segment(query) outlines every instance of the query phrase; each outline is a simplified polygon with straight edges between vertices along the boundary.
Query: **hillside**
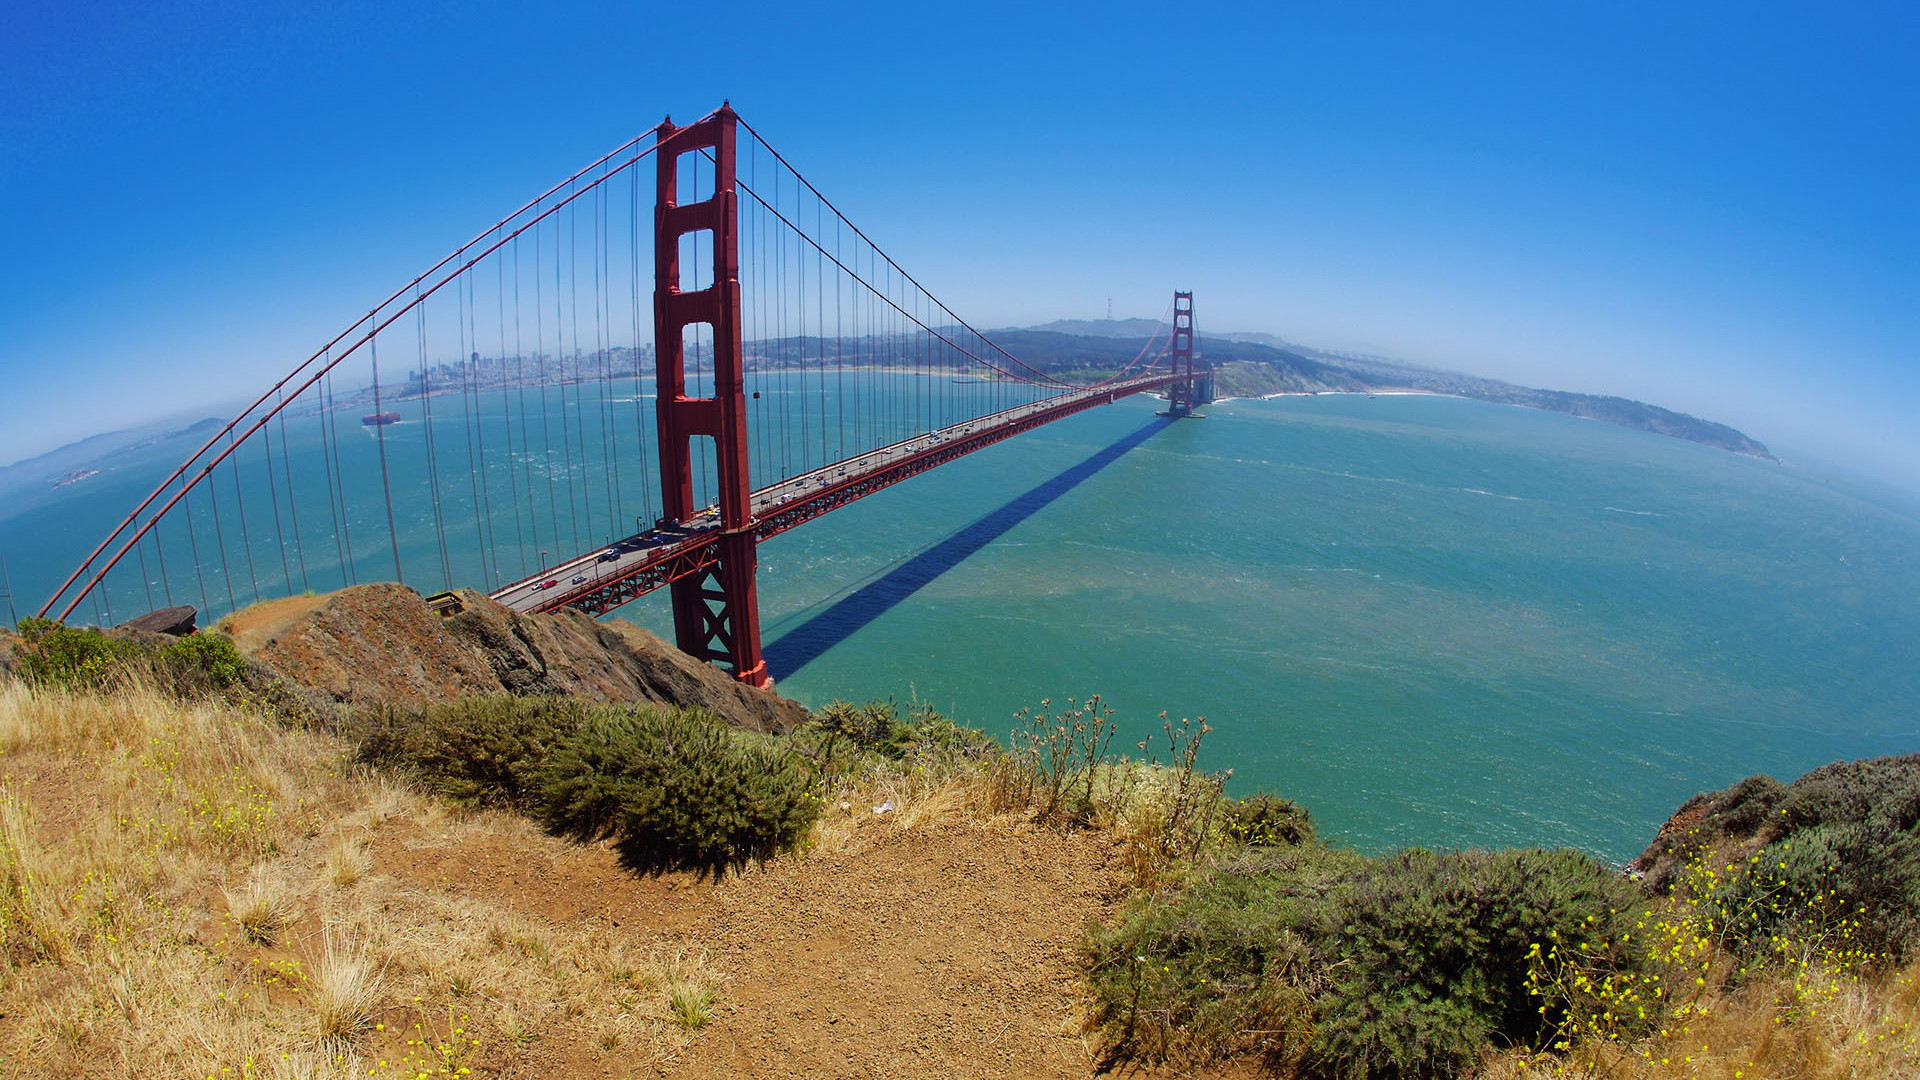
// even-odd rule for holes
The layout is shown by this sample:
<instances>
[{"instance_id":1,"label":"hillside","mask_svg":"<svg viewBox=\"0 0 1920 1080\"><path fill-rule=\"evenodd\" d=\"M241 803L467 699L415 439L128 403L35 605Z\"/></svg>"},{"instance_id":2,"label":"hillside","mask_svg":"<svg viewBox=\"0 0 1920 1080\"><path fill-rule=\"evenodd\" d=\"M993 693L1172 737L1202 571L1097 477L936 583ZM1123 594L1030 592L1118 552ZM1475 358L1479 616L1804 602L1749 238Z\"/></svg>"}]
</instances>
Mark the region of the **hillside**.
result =
<instances>
[{"instance_id":1,"label":"hillside","mask_svg":"<svg viewBox=\"0 0 1920 1080\"><path fill-rule=\"evenodd\" d=\"M1695 442L1768 461L1777 460L1763 444L1728 426L1634 400L1608 396L1535 389L1499 381L1382 360L1314 353L1327 365L1373 383L1377 389L1413 389L1578 416Z\"/></svg>"},{"instance_id":2,"label":"hillside","mask_svg":"<svg viewBox=\"0 0 1920 1080\"><path fill-rule=\"evenodd\" d=\"M687 872L634 876L607 845L580 845L547 834L517 814L463 808L395 777L339 768L353 749L335 736L278 728L239 708L175 703L142 693L101 700L34 693L0 680L0 873L11 891L0 907L0 1055L7 1074L51 1078L233 1076L398 1080L420 1076L535 1077L1090 1076L1076 1016L1074 955L1084 920L1108 915L1122 887L1108 845L891 791L885 816L864 791L826 817L811 853L716 881Z\"/></svg>"},{"instance_id":3,"label":"hillside","mask_svg":"<svg viewBox=\"0 0 1920 1080\"><path fill-rule=\"evenodd\" d=\"M228 616L217 626L245 655L295 685L339 705L420 709L434 702L467 695L559 696L611 703L651 702L710 709L734 724L755 731L783 732L806 720L805 708L773 693L745 687L714 666L696 660L624 619L600 621L571 610L533 615L515 613L474 590L457 591L462 609L443 618L412 590L395 584L368 584L326 594L269 601Z\"/></svg>"},{"instance_id":4,"label":"hillside","mask_svg":"<svg viewBox=\"0 0 1920 1080\"><path fill-rule=\"evenodd\" d=\"M1561 413L1686 440L1769 461L1777 460L1766 446L1732 427L1630 399L1541 389L1382 359L1314 350L1262 334L1201 335L1196 335L1196 351L1216 372L1215 393L1218 398L1294 393L1420 391ZM1023 330L999 330L991 336L1008 351L1046 371L1115 370L1132 360L1145 347L1154 328L1143 320L1057 322Z\"/></svg>"},{"instance_id":5,"label":"hillside","mask_svg":"<svg viewBox=\"0 0 1920 1080\"><path fill-rule=\"evenodd\" d=\"M396 586L255 609L226 624L256 660L219 635L114 637L37 622L24 627L0 685L0 1027L0 1063L43 1077L699 1077L1267 1075L1298 1080L1543 1080L1547 1077L1893 1079L1920 1066L1920 755L1835 764L1785 785L1760 776L1683 805L1631 875L1578 852L1522 849L1364 853L1322 840L1307 810L1274 794L1226 795L1224 775L1199 767L1205 722L1168 721L1143 760L1109 755L1110 713L1097 698L1028 710L1002 746L929 710L834 703L778 736L723 723L705 709L594 704L553 693L434 700L495 678L537 648L543 687L566 678L601 702L642 687L594 670L627 647L480 608L425 625ZM722 836L730 854L718 863L696 853ZM298 708L299 693L339 709Z\"/></svg>"}]
</instances>

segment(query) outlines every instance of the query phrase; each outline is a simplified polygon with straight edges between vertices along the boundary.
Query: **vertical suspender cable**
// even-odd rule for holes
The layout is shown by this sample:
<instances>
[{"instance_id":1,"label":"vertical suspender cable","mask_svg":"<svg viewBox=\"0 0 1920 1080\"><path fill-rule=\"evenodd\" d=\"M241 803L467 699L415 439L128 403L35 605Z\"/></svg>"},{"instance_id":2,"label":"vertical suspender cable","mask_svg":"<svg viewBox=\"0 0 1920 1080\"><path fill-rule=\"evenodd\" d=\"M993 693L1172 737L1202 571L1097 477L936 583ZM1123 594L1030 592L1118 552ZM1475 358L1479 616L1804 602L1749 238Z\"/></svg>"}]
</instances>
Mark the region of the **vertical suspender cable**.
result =
<instances>
[{"instance_id":1,"label":"vertical suspender cable","mask_svg":"<svg viewBox=\"0 0 1920 1080\"><path fill-rule=\"evenodd\" d=\"M325 401L320 415L323 440L323 460L330 460L331 466L328 476L330 514L334 517L336 547L340 557L342 588L356 583L355 569L345 495L346 480L339 456L339 436L334 422L335 408L332 387L333 377L329 372L323 384Z\"/></svg>"},{"instance_id":2,"label":"vertical suspender cable","mask_svg":"<svg viewBox=\"0 0 1920 1080\"><path fill-rule=\"evenodd\" d=\"M379 415L382 411L381 395L377 356L377 335L368 340L372 368L374 405L376 420L374 426L381 471L382 489L397 583L404 585L404 574L402 569L391 496L390 482L384 436L385 423L379 422Z\"/></svg>"},{"instance_id":3,"label":"vertical suspender cable","mask_svg":"<svg viewBox=\"0 0 1920 1080\"><path fill-rule=\"evenodd\" d=\"M444 588L451 589L453 585L451 568L447 548L431 407L432 386L427 344L425 305L421 304L415 307L426 462L431 510L435 530L436 546L443 577Z\"/></svg>"},{"instance_id":4,"label":"vertical suspender cable","mask_svg":"<svg viewBox=\"0 0 1920 1080\"><path fill-rule=\"evenodd\" d=\"M258 603L261 599L255 569L241 483L238 454L233 451L234 437L229 430L228 436L230 452L229 461L235 486L236 510L239 517L243 543L254 602Z\"/></svg>"},{"instance_id":5,"label":"vertical suspender cable","mask_svg":"<svg viewBox=\"0 0 1920 1080\"><path fill-rule=\"evenodd\" d=\"M187 531L199 595L202 601L200 611L203 616L212 612L204 581L204 573L197 545L197 534L192 515L191 498L190 494L181 501L186 517Z\"/></svg>"},{"instance_id":6,"label":"vertical suspender cable","mask_svg":"<svg viewBox=\"0 0 1920 1080\"><path fill-rule=\"evenodd\" d=\"M237 610L238 606L233 589L232 577L228 565L224 542L224 533L217 500L217 484L212 478L210 466L201 473L207 480L205 487L208 492L213 521L215 526L215 545L220 561L221 571L229 603L228 612Z\"/></svg>"},{"instance_id":7,"label":"vertical suspender cable","mask_svg":"<svg viewBox=\"0 0 1920 1080\"><path fill-rule=\"evenodd\" d=\"M270 503L272 507L276 542L286 584L287 593L291 595L294 591L291 576L291 568L287 555L287 547L282 525L278 495L278 485L272 458L272 433L269 429L262 432L261 443L264 453L264 465L269 484Z\"/></svg>"},{"instance_id":8,"label":"vertical suspender cable","mask_svg":"<svg viewBox=\"0 0 1920 1080\"><path fill-rule=\"evenodd\" d=\"M304 551L297 511L297 499L292 479L286 432L286 411L284 407L284 392L278 392L281 406L277 411L281 441L281 458L282 472L288 491L288 502L290 519L294 536L294 548L296 559L302 574L301 588L303 592L311 589L307 569L304 559Z\"/></svg>"},{"instance_id":9,"label":"vertical suspender cable","mask_svg":"<svg viewBox=\"0 0 1920 1080\"><path fill-rule=\"evenodd\" d=\"M516 545L521 577L527 576L525 557L525 535L521 525L518 475L515 468L515 455L513 437L512 398L507 376L507 350L505 336L505 294L504 280L505 258L497 258L495 263L497 288L496 306L501 397L503 412L503 430L506 441L506 472L509 479ZM496 574L499 566L497 550L495 560Z\"/></svg>"},{"instance_id":10,"label":"vertical suspender cable","mask_svg":"<svg viewBox=\"0 0 1920 1080\"><path fill-rule=\"evenodd\" d=\"M557 548L559 542L559 531L557 517L557 497L553 484L550 421L546 390L548 381L545 364L544 331L543 250L540 240L538 223L536 223L534 244L535 258L534 270L536 325L536 362L541 414L542 440L542 468L547 481L548 503L552 541ZM543 559L540 570L545 571L547 564Z\"/></svg>"},{"instance_id":11,"label":"vertical suspender cable","mask_svg":"<svg viewBox=\"0 0 1920 1080\"><path fill-rule=\"evenodd\" d=\"M519 242L517 236L513 242L513 260L515 272L514 303L514 337L516 394L520 408L521 450L521 463L526 493L527 513L533 552L541 551L538 535L537 511L532 471L532 448L527 428L524 359L520 290L521 274L519 262Z\"/></svg>"},{"instance_id":12,"label":"vertical suspender cable","mask_svg":"<svg viewBox=\"0 0 1920 1080\"><path fill-rule=\"evenodd\" d=\"M640 168L633 166L629 169L630 187L630 266L631 296L634 426L640 457L642 499L648 528L659 513L651 493L651 470L644 427L641 299L640 218Z\"/></svg>"},{"instance_id":13,"label":"vertical suspender cable","mask_svg":"<svg viewBox=\"0 0 1920 1080\"><path fill-rule=\"evenodd\" d=\"M171 595L170 582L164 556L164 547L160 529L156 527L152 532L159 570L160 581L163 588L163 596L168 606L173 606L173 599Z\"/></svg>"},{"instance_id":14,"label":"vertical suspender cable","mask_svg":"<svg viewBox=\"0 0 1920 1080\"><path fill-rule=\"evenodd\" d=\"M135 547L140 572L148 609L152 611L154 607L151 589L152 582L145 563L143 545L137 543ZM9 601L11 602L10 590L9 592Z\"/></svg>"},{"instance_id":15,"label":"vertical suspender cable","mask_svg":"<svg viewBox=\"0 0 1920 1080\"><path fill-rule=\"evenodd\" d=\"M606 309L606 269L609 207L607 186L603 183L595 192L594 267L594 307L595 341L600 379L598 411L608 512L615 527L610 531L609 539L618 539L618 525L625 517L618 479L618 463L613 430L611 373L609 367L609 342L607 333L610 313Z\"/></svg>"},{"instance_id":16,"label":"vertical suspender cable","mask_svg":"<svg viewBox=\"0 0 1920 1080\"><path fill-rule=\"evenodd\" d=\"M479 351L477 347L477 318L473 271L469 269L466 275L467 346L470 353L471 368L463 360L463 369L469 375L462 390L463 418L468 414L468 402L471 397L472 437L470 452L474 484L478 489L478 500L475 506L476 532L482 545L481 568L482 580L486 582L489 566L492 572L491 585L498 587L502 576L491 504L487 459L484 437L485 421L480 389L481 378ZM504 357L500 357L499 365L504 383Z\"/></svg>"},{"instance_id":17,"label":"vertical suspender cable","mask_svg":"<svg viewBox=\"0 0 1920 1080\"><path fill-rule=\"evenodd\" d=\"M560 401L563 456L566 472L566 489L569 496L570 526L573 539L573 551L576 555L581 549L579 526L579 510L573 462L570 409L567 400L567 358L565 344L565 323L561 264L562 248L559 222L556 214L553 236L555 247L554 257L556 357L558 376L557 389Z\"/></svg>"},{"instance_id":18,"label":"vertical suspender cable","mask_svg":"<svg viewBox=\"0 0 1920 1080\"><path fill-rule=\"evenodd\" d=\"M567 208L567 293L574 354L575 407L580 410L578 433L580 457L579 481L581 506L586 522L586 543L593 543L590 465L585 443L585 416L583 404L588 382L581 345L578 315L578 283L577 202L570 202ZM576 539L576 554L585 551L580 541ZM560 265L556 251L556 271ZM556 281L556 296L560 286Z\"/></svg>"}]
</instances>

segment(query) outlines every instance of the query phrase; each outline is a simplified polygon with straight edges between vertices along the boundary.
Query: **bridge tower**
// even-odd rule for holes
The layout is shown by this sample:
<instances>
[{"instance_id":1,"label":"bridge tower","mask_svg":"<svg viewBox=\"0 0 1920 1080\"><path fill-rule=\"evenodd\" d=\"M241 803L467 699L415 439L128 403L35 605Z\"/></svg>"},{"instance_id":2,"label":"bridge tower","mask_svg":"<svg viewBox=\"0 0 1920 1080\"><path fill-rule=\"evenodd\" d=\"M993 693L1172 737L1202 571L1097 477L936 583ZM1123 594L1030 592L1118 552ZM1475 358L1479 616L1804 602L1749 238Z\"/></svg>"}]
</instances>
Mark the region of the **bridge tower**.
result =
<instances>
[{"instance_id":1,"label":"bridge tower","mask_svg":"<svg viewBox=\"0 0 1920 1080\"><path fill-rule=\"evenodd\" d=\"M757 552L752 513L742 347L737 190L735 180L737 114L726 104L713 116L684 128L667 119L657 128L656 283L654 301L658 435L665 517L683 522L695 513L691 476L694 436L713 438L718 475L720 524L718 560L701 573L676 580L670 585L677 647L693 656L729 665L737 679L759 688L770 684L761 650L756 585ZM711 327L713 347L713 397L687 397L684 329L700 323ZM713 263L710 287L689 292L681 291L681 237L709 231ZM679 203L678 166L683 155L706 150L714 165L714 192L706 201Z\"/></svg>"},{"instance_id":2,"label":"bridge tower","mask_svg":"<svg viewBox=\"0 0 1920 1080\"><path fill-rule=\"evenodd\" d=\"M1173 374L1183 374L1190 377L1168 386L1169 402L1168 415L1175 418L1190 415L1195 404L1195 385L1193 379L1193 313L1192 292L1176 292L1174 296L1173 321L1171 344L1171 369Z\"/></svg>"}]
</instances>

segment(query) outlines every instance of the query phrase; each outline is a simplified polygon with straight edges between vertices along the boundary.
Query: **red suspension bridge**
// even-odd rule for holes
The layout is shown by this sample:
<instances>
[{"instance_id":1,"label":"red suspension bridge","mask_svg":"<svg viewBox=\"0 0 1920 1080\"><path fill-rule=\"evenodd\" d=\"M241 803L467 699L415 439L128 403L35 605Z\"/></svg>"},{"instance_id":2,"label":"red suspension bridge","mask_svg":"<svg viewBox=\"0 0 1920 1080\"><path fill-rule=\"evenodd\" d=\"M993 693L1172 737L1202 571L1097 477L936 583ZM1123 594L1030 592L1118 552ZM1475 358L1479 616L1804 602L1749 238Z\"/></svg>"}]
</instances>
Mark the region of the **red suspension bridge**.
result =
<instances>
[{"instance_id":1,"label":"red suspension bridge","mask_svg":"<svg viewBox=\"0 0 1920 1080\"><path fill-rule=\"evenodd\" d=\"M464 245L350 325L220 428L113 529L39 610L65 621L88 603L97 621L197 598L201 612L229 611L271 597L384 579L451 588L479 583L499 602L524 613L568 607L601 614L661 587L670 588L677 646L765 686L755 582L757 543L891 485L1027 430L1137 393L1163 391L1175 418L1210 399L1210 374L1195 369L1192 294L1175 293L1169 319L1122 369L1093 375L1020 360L959 317L888 256L727 105L685 128L666 122L577 172Z\"/></svg>"}]
</instances>

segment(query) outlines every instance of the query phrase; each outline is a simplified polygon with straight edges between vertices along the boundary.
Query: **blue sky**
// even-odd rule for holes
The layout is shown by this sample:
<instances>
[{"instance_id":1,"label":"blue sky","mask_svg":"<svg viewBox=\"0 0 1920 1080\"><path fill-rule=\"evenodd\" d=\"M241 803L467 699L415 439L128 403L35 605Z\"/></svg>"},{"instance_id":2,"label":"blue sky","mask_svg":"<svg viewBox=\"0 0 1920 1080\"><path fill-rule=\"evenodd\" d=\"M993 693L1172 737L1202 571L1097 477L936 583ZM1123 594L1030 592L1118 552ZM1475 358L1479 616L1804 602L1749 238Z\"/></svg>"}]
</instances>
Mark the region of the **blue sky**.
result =
<instances>
[{"instance_id":1,"label":"blue sky","mask_svg":"<svg viewBox=\"0 0 1920 1080\"><path fill-rule=\"evenodd\" d=\"M1201 329L1263 330L1315 345L1361 349L1541 386L1627 395L1734 424L1781 450L1848 464L1914 489L1920 470L1920 6L1904 3L1354 5L850 5L71 3L9 0L0 17L0 464L114 427L200 410L258 389L397 286L547 185L669 114L691 120L726 98L934 292L980 326L1117 315L1157 316L1173 287L1194 288Z\"/></svg>"}]
</instances>

